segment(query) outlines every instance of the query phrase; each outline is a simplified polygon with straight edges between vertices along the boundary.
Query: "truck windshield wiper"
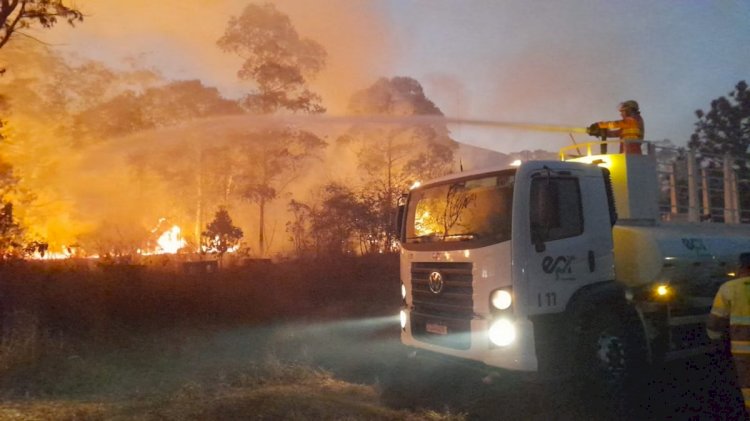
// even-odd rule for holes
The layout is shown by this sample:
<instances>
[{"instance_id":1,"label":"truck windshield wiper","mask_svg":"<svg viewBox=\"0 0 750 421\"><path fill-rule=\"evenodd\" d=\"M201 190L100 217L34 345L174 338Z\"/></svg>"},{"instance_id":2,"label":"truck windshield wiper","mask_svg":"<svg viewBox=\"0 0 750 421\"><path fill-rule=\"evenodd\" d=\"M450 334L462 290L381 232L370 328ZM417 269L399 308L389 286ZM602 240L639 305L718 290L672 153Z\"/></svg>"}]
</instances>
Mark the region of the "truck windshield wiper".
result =
<instances>
[{"instance_id":1,"label":"truck windshield wiper","mask_svg":"<svg viewBox=\"0 0 750 421\"><path fill-rule=\"evenodd\" d=\"M449 234L444 236L445 241L446 240L453 241L466 241L474 239L478 237L479 237L479 235L475 233L460 233L458 234Z\"/></svg>"},{"instance_id":2,"label":"truck windshield wiper","mask_svg":"<svg viewBox=\"0 0 750 421\"><path fill-rule=\"evenodd\" d=\"M423 235L415 237L408 237L407 240L418 242L424 242L447 241L466 241L474 239L480 236L479 234L473 233L469 233L451 234L445 235L438 233L431 233L429 234Z\"/></svg>"},{"instance_id":3,"label":"truck windshield wiper","mask_svg":"<svg viewBox=\"0 0 750 421\"><path fill-rule=\"evenodd\" d=\"M442 234L436 233L429 233L431 234L427 234L414 237L408 237L407 240L410 240L416 242L431 242L436 241L442 238Z\"/></svg>"}]
</instances>

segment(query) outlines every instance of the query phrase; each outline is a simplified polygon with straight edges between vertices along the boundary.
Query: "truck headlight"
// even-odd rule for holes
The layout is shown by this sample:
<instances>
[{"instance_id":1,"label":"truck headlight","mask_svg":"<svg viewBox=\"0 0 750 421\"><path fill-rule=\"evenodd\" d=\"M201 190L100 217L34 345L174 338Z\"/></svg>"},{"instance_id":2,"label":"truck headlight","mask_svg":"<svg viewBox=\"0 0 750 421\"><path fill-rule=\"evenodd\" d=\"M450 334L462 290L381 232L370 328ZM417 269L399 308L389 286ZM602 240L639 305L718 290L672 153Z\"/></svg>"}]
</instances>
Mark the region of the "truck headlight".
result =
<instances>
[{"instance_id":1,"label":"truck headlight","mask_svg":"<svg viewBox=\"0 0 750 421\"><path fill-rule=\"evenodd\" d=\"M669 285L665 284L659 284L655 286L654 291L657 296L664 297L670 295L671 291Z\"/></svg>"},{"instance_id":2,"label":"truck headlight","mask_svg":"<svg viewBox=\"0 0 750 421\"><path fill-rule=\"evenodd\" d=\"M494 308L498 310L505 310L511 307L512 301L512 293L508 290L503 289L499 289L492 292L490 296L491 303Z\"/></svg>"},{"instance_id":3,"label":"truck headlight","mask_svg":"<svg viewBox=\"0 0 750 421\"><path fill-rule=\"evenodd\" d=\"M509 345L516 339L516 330L514 325L510 320L503 318L494 321L489 330L489 338L493 344L501 347Z\"/></svg>"},{"instance_id":4,"label":"truck headlight","mask_svg":"<svg viewBox=\"0 0 750 421\"><path fill-rule=\"evenodd\" d=\"M400 313L400 325L402 330L404 330L406 326L407 320L407 315L405 310L401 310Z\"/></svg>"}]
</instances>

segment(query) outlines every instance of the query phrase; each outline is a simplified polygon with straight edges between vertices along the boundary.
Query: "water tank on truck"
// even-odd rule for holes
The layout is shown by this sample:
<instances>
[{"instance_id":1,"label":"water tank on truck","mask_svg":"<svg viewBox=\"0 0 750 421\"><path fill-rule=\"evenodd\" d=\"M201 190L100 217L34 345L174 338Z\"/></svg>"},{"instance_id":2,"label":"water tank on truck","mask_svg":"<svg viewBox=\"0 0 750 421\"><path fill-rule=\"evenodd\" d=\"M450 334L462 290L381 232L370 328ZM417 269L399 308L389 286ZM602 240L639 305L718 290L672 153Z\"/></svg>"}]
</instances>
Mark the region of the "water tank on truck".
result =
<instances>
[{"instance_id":1,"label":"water tank on truck","mask_svg":"<svg viewBox=\"0 0 750 421\"><path fill-rule=\"evenodd\" d=\"M620 154L592 155L568 159L568 161L594 163L610 170L612 188L618 219L613 229L613 241L616 279L629 287L642 287L656 282L689 283L721 282L736 271L740 253L750 251L750 227L741 224L701 223L662 221L658 206L660 185L658 181L656 156L653 151L649 154L643 155Z\"/></svg>"}]
</instances>

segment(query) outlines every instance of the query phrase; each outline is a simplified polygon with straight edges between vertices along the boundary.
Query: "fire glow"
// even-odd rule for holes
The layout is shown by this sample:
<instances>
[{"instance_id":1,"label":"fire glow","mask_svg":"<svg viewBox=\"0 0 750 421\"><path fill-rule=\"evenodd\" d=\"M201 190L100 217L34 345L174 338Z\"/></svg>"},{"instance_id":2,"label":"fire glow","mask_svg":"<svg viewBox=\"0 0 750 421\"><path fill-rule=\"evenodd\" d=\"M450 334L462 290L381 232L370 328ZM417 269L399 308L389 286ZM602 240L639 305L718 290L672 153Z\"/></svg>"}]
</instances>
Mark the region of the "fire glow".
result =
<instances>
[{"instance_id":1,"label":"fire glow","mask_svg":"<svg viewBox=\"0 0 750 421\"><path fill-rule=\"evenodd\" d=\"M43 252L38 250L33 252L30 258L34 260L56 260L67 259L75 256L76 252L75 248L63 245L61 252L54 252L46 250Z\"/></svg>"},{"instance_id":2,"label":"fire glow","mask_svg":"<svg viewBox=\"0 0 750 421\"><path fill-rule=\"evenodd\" d=\"M174 254L186 246L186 242L181 235L181 230L179 226L175 225L162 234L157 241L157 249L154 254Z\"/></svg>"}]
</instances>

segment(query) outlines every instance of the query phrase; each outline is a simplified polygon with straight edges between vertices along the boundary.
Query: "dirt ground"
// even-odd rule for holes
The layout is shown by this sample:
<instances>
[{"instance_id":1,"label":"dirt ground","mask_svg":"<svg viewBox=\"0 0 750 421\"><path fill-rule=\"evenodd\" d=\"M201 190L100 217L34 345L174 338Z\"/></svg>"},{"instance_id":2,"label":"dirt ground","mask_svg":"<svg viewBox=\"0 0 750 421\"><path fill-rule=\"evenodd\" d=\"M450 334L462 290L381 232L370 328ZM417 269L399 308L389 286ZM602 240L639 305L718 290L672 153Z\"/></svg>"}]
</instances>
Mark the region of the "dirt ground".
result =
<instances>
[{"instance_id":1,"label":"dirt ground","mask_svg":"<svg viewBox=\"0 0 750 421\"><path fill-rule=\"evenodd\" d=\"M333 372L336 376L351 382L377 384L381 391L381 401L394 408L426 408L438 411L463 414L473 420L508 419L541 420L576 420L587 419L610 420L695 420L714 419L737 420L743 418L741 397L735 386L731 365L713 355L707 355L654 367L644 375L638 387L619 397L603 396L572 379L544 382L509 372L480 370L473 366L430 358L407 359L409 351L399 344L396 320L383 319L378 321L368 320L281 328L288 333L277 334L278 338L294 338L290 343L283 339L280 344L305 344L302 348L294 346L286 349L304 349L310 362Z\"/></svg>"}]
</instances>

